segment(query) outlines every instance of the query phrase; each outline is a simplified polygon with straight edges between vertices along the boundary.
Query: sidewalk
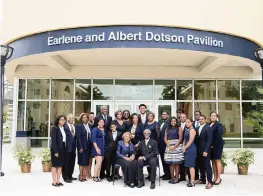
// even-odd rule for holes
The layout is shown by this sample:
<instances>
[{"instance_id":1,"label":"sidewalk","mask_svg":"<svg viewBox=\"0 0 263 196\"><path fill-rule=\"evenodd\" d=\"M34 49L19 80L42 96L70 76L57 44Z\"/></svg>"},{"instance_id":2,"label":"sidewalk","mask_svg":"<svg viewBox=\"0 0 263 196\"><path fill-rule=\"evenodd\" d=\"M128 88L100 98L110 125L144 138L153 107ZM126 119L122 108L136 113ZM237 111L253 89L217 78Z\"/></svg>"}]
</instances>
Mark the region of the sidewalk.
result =
<instances>
[{"instance_id":1,"label":"sidewalk","mask_svg":"<svg viewBox=\"0 0 263 196\"><path fill-rule=\"evenodd\" d=\"M225 174L221 176L223 180L221 185L217 186L209 190L205 190L204 185L196 185L196 187L191 188L187 188L185 182L173 185L170 184L166 181L161 181L161 186L159 187L156 180L156 190L149 190L150 183L146 181L146 186L140 189L136 188L132 189L128 187L123 186L123 180L117 180L114 186L105 180L100 183L93 182L92 180L82 183L77 181L71 184L64 183L64 187L57 188L51 186L51 173L43 173L41 163L39 159L32 164L32 170L30 174L24 174L20 173L20 169L16 162L12 157L11 145L4 145L3 158L4 163L3 170L5 173L5 177L0 178L0 196L34 196L38 195L57 196L74 196L83 195L88 196L92 195L97 196L109 196L113 195L138 196L142 195L145 196L156 196L165 195L170 196L181 195L188 196L192 195L197 196L202 195L217 196L233 195L240 196L244 195L253 196L258 196L263 195L263 189L262 185L263 179L263 149L253 149L256 153L256 163L249 168L249 176L239 176L237 173L237 168L229 162L229 163L225 170ZM75 167L75 178L78 174L78 166ZM228 149L225 151L233 151L232 149ZM39 149L34 149L34 151L39 151Z\"/></svg>"}]
</instances>

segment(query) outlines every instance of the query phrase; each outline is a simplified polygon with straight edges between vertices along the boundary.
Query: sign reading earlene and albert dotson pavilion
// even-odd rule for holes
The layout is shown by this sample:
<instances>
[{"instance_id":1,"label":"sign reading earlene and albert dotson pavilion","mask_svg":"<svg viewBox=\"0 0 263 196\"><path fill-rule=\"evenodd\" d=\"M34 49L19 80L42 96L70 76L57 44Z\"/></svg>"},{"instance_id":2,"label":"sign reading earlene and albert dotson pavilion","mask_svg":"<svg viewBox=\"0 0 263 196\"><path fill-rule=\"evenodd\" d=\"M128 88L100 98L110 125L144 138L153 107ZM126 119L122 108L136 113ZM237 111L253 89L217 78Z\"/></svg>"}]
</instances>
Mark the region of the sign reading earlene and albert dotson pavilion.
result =
<instances>
[{"instance_id":1,"label":"sign reading earlene and albert dotson pavilion","mask_svg":"<svg viewBox=\"0 0 263 196\"><path fill-rule=\"evenodd\" d=\"M178 35L180 36L173 34L156 33L150 32L148 31L144 33L140 32L134 33L126 33L122 31L113 31L108 33L107 35L105 31L99 34L90 34L86 35L83 37L82 35L78 35L68 36L62 35L58 37L50 36L48 38L48 44L49 46L53 46L62 44L83 43L81 42L91 43L96 42L119 41L143 41L152 42L150 41L159 42L173 43L192 44L210 46L223 48L223 41L219 40L213 39L213 37L197 37L193 35L190 34L186 35Z\"/></svg>"},{"instance_id":2,"label":"sign reading earlene and albert dotson pavilion","mask_svg":"<svg viewBox=\"0 0 263 196\"><path fill-rule=\"evenodd\" d=\"M173 49L199 51L233 55L255 60L253 53L254 50L260 47L259 45L247 39L222 33L211 32L191 29L170 27L151 26L121 25L116 25L114 26L86 27L50 31L36 34L18 39L10 44L8 44L14 48L14 52L11 60L17 58L30 55L51 52L67 50L93 49L106 48L156 48Z\"/></svg>"}]
</instances>

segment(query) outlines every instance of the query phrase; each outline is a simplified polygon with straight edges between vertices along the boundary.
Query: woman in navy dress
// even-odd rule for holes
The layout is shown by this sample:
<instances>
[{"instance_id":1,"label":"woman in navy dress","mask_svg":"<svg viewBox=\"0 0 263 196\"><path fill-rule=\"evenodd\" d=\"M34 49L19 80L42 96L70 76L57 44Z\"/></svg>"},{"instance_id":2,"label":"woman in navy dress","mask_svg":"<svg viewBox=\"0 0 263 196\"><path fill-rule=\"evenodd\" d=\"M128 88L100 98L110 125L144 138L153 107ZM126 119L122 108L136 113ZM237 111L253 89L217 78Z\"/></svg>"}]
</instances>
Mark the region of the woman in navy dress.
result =
<instances>
[{"instance_id":1,"label":"woman in navy dress","mask_svg":"<svg viewBox=\"0 0 263 196\"><path fill-rule=\"evenodd\" d=\"M136 183L137 172L136 161L134 161L135 157L134 145L131 142L131 134L128 132L127 132L123 134L123 140L120 141L119 140L116 154L117 156L116 164L120 165L121 166L124 177L124 183L126 183L129 187L134 188L134 187Z\"/></svg>"},{"instance_id":2,"label":"woman in navy dress","mask_svg":"<svg viewBox=\"0 0 263 196\"><path fill-rule=\"evenodd\" d=\"M179 183L180 165L183 161L184 159L184 155L182 149L183 131L181 127L179 127L178 119L175 117L171 117L168 122L168 127L165 132L164 140L166 144L166 149L164 157L165 163L169 165L170 169L171 177L171 181L170 179L169 183L174 184Z\"/></svg>"},{"instance_id":3,"label":"woman in navy dress","mask_svg":"<svg viewBox=\"0 0 263 196\"><path fill-rule=\"evenodd\" d=\"M116 125L117 131L122 133L122 134L127 131L127 127L125 121L124 123L122 111L118 110L120 111L116 111L115 114L115 120L112 121L112 123Z\"/></svg>"},{"instance_id":4,"label":"woman in navy dress","mask_svg":"<svg viewBox=\"0 0 263 196\"><path fill-rule=\"evenodd\" d=\"M78 151L78 162L80 171L79 180L82 182L87 181L88 175L88 168L90 155L91 149L91 130L88 123L88 114L84 113L82 113L79 118L79 119L81 123L76 126L77 147Z\"/></svg>"},{"instance_id":5,"label":"woman in navy dress","mask_svg":"<svg viewBox=\"0 0 263 196\"><path fill-rule=\"evenodd\" d=\"M151 135L150 137L156 141L158 141L159 136L160 132L160 126L158 122L154 120L155 118L155 114L151 112L150 111L147 115L147 120L144 126L144 130L147 129L149 129L151 131Z\"/></svg>"},{"instance_id":6,"label":"woman in navy dress","mask_svg":"<svg viewBox=\"0 0 263 196\"><path fill-rule=\"evenodd\" d=\"M93 143L92 150L92 156L94 156L96 161L96 164L94 170L94 175L93 180L96 182L100 182L101 180L99 176L100 176L100 174L102 163L104 157L105 145L105 140L104 123L104 119L100 118L102 119L98 119L98 126L93 128L92 133L92 145Z\"/></svg>"},{"instance_id":7,"label":"woman in navy dress","mask_svg":"<svg viewBox=\"0 0 263 196\"><path fill-rule=\"evenodd\" d=\"M128 132L132 133L131 134L131 139L132 137L131 141L133 145L138 146L138 144L142 139L143 141L144 135L143 137L144 126L141 122L141 120L138 115L139 114L133 113L130 118L130 124L129 122Z\"/></svg>"},{"instance_id":8,"label":"woman in navy dress","mask_svg":"<svg viewBox=\"0 0 263 196\"><path fill-rule=\"evenodd\" d=\"M220 174L221 176L222 167L221 160L223 149L224 144L223 135L223 127L221 123L217 120L218 118L218 114L214 112L211 112L210 117L210 126L213 130L213 139L211 151L211 156L213 169L214 177L213 183L214 185L218 185L220 184L222 180Z\"/></svg>"},{"instance_id":9,"label":"woman in navy dress","mask_svg":"<svg viewBox=\"0 0 263 196\"><path fill-rule=\"evenodd\" d=\"M195 164L197 151L194 141L196 133L195 129L192 127L192 123L191 120L187 119L186 122L186 127L184 135L183 149L185 162L184 161L184 166L188 168L189 168L190 178L189 182L187 185L188 187L192 187L196 184L194 184L195 178Z\"/></svg>"},{"instance_id":10,"label":"woman in navy dress","mask_svg":"<svg viewBox=\"0 0 263 196\"><path fill-rule=\"evenodd\" d=\"M58 187L63 185L60 181L62 170L62 165L63 167L65 163L66 147L65 149L66 139L66 133L64 130L64 125L66 121L66 117L62 115L58 116L51 131L51 154L52 174L52 180L53 178L52 186Z\"/></svg>"}]
</instances>

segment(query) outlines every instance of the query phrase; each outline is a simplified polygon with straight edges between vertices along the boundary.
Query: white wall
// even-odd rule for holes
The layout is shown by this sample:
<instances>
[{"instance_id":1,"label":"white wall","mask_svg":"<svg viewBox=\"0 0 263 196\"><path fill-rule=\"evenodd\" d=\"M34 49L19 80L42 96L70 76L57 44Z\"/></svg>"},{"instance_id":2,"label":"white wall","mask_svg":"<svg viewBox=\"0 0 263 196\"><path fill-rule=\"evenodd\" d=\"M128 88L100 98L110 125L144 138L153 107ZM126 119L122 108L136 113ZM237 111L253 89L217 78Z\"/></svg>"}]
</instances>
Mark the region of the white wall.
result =
<instances>
[{"instance_id":1,"label":"white wall","mask_svg":"<svg viewBox=\"0 0 263 196\"><path fill-rule=\"evenodd\" d=\"M2 29L0 39L3 42L25 34L60 28L80 26L117 24L141 24L164 25L191 27L221 31L245 36L255 40L263 44L263 27L262 23L263 13L263 1L261 0L205 0L143 0L145 1L137 0L128 1L118 0L101 0L97 1L93 0L80 0L76 1L68 0L3 0L3 22L0 27Z\"/></svg>"}]
</instances>

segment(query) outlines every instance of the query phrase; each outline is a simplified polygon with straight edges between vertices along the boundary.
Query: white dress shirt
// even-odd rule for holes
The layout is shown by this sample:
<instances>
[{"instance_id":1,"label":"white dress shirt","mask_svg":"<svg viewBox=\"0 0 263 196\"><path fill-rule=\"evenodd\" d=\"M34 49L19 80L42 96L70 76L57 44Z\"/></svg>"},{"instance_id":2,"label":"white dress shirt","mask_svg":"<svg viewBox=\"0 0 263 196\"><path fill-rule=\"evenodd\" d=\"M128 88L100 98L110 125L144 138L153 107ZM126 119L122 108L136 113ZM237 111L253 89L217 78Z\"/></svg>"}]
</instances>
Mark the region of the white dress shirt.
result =
<instances>
[{"instance_id":1,"label":"white dress shirt","mask_svg":"<svg viewBox=\"0 0 263 196\"><path fill-rule=\"evenodd\" d=\"M185 121L183 124L181 121L181 127L183 130L186 124Z\"/></svg>"},{"instance_id":2,"label":"white dress shirt","mask_svg":"<svg viewBox=\"0 0 263 196\"><path fill-rule=\"evenodd\" d=\"M200 125L199 121L195 121L195 128L199 127Z\"/></svg>"},{"instance_id":3,"label":"white dress shirt","mask_svg":"<svg viewBox=\"0 0 263 196\"><path fill-rule=\"evenodd\" d=\"M143 124L145 124L146 120L146 114L141 114L141 119Z\"/></svg>"},{"instance_id":4,"label":"white dress shirt","mask_svg":"<svg viewBox=\"0 0 263 196\"><path fill-rule=\"evenodd\" d=\"M145 143L147 147L148 141L149 143L150 138L149 139L145 139Z\"/></svg>"},{"instance_id":5,"label":"white dress shirt","mask_svg":"<svg viewBox=\"0 0 263 196\"><path fill-rule=\"evenodd\" d=\"M117 137L117 131L113 132L112 131L112 135L114 140L115 141Z\"/></svg>"},{"instance_id":6,"label":"white dress shirt","mask_svg":"<svg viewBox=\"0 0 263 196\"><path fill-rule=\"evenodd\" d=\"M62 136L63 140L63 142L66 142L66 134L63 126L61 126L63 127L59 126Z\"/></svg>"}]
</instances>

